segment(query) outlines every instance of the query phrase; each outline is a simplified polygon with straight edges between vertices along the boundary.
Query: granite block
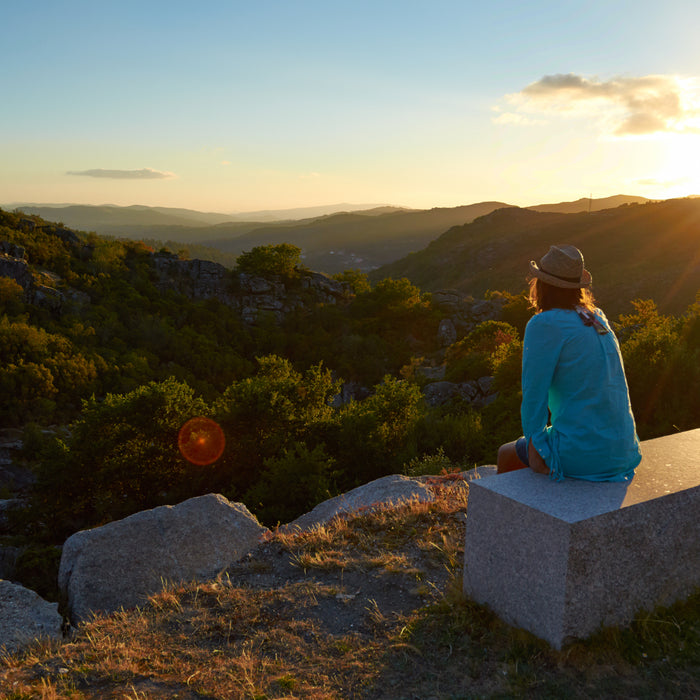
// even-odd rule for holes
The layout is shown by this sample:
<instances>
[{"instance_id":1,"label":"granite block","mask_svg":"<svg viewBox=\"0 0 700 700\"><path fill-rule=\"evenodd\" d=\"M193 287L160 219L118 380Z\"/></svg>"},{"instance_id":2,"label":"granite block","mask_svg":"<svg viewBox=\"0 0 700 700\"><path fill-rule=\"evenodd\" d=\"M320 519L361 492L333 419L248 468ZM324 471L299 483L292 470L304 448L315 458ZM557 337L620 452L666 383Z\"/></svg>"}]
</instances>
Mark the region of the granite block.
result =
<instances>
[{"instance_id":1,"label":"granite block","mask_svg":"<svg viewBox=\"0 0 700 700\"><path fill-rule=\"evenodd\" d=\"M600 483L569 479L558 483L527 469L470 481L467 514L464 569L464 594L487 605L509 623L527 629L559 650L569 639L587 637L602 626L620 626L629 623L637 612L683 599L700 585L700 429L642 442L642 461L630 483Z\"/></svg>"}]
</instances>

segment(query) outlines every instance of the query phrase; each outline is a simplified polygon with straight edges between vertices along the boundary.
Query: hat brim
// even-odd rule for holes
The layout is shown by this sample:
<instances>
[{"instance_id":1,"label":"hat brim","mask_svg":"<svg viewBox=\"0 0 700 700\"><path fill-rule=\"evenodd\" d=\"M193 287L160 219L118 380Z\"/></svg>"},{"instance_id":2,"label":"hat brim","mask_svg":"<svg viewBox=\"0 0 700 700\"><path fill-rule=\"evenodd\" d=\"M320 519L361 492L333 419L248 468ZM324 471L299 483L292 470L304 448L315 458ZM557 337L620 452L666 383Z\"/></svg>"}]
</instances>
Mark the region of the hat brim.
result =
<instances>
[{"instance_id":1,"label":"hat brim","mask_svg":"<svg viewBox=\"0 0 700 700\"><path fill-rule=\"evenodd\" d=\"M530 262L530 272L536 277L553 286L564 288L583 288L592 285L592 277L589 271L584 268L580 280L576 281L571 281L560 278L543 271L532 259Z\"/></svg>"}]
</instances>

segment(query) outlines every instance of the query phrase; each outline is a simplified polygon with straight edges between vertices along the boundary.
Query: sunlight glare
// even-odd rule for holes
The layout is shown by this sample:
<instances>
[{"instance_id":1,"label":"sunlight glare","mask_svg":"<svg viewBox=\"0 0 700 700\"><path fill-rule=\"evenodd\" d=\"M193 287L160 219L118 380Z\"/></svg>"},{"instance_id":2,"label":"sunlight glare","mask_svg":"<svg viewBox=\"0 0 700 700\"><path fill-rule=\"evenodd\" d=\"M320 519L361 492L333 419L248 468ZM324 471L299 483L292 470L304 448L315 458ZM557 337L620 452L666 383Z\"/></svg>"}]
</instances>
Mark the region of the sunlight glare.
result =
<instances>
[{"instance_id":1,"label":"sunlight glare","mask_svg":"<svg viewBox=\"0 0 700 700\"><path fill-rule=\"evenodd\" d=\"M645 184L649 184L655 192L650 197L661 199L700 195L700 134L680 134L666 136L666 146L659 169L654 175L653 180Z\"/></svg>"},{"instance_id":2,"label":"sunlight glare","mask_svg":"<svg viewBox=\"0 0 700 700\"><path fill-rule=\"evenodd\" d=\"M178 435L178 445L180 452L184 458L193 464L200 466L205 466L213 463L222 455L225 445L225 436L220 426L214 420L204 417L196 417L187 421L181 428Z\"/></svg>"}]
</instances>

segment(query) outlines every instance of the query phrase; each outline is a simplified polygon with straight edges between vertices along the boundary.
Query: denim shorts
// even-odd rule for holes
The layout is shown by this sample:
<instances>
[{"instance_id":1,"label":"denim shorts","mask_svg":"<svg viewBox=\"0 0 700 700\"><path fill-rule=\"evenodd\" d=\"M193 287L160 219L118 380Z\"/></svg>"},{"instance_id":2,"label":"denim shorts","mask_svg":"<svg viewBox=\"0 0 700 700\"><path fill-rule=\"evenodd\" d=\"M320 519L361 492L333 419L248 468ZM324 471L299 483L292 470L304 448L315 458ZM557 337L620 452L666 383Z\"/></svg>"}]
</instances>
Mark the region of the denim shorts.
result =
<instances>
[{"instance_id":1,"label":"denim shorts","mask_svg":"<svg viewBox=\"0 0 700 700\"><path fill-rule=\"evenodd\" d=\"M525 437L521 437L516 440L515 447L516 453L520 461L527 466L529 466L528 445L527 441Z\"/></svg>"}]
</instances>

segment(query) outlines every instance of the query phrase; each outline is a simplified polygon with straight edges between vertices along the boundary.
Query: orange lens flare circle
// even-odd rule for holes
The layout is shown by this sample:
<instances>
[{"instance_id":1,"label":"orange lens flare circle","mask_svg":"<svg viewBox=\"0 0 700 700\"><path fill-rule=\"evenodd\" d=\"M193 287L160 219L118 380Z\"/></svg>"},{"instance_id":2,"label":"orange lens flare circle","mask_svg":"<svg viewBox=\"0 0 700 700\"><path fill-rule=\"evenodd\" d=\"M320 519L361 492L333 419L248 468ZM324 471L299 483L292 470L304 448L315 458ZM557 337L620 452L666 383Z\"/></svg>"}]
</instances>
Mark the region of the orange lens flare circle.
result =
<instances>
[{"instance_id":1,"label":"orange lens flare circle","mask_svg":"<svg viewBox=\"0 0 700 700\"><path fill-rule=\"evenodd\" d=\"M178 448L183 457L193 464L200 466L210 465L222 455L225 445L225 436L220 426L211 419L203 417L196 417L187 421L181 428L178 435Z\"/></svg>"}]
</instances>

